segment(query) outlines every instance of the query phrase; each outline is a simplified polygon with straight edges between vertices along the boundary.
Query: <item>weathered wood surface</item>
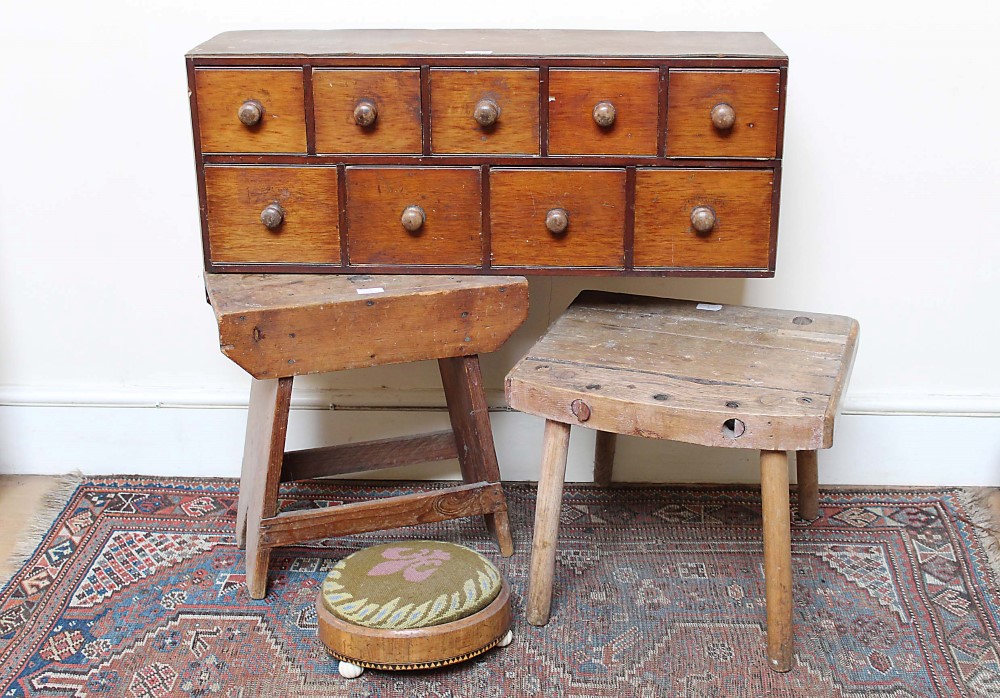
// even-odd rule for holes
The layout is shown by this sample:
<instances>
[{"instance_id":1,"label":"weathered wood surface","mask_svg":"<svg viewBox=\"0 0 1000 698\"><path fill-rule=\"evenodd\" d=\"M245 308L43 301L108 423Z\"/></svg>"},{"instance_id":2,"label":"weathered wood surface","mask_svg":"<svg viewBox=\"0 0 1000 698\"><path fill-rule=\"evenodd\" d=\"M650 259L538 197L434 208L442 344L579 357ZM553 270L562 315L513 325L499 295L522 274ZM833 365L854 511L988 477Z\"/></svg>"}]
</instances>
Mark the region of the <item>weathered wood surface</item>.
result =
<instances>
[{"instance_id":1,"label":"weathered wood surface","mask_svg":"<svg viewBox=\"0 0 1000 698\"><path fill-rule=\"evenodd\" d=\"M549 153L553 155L606 154L641 155L654 156L657 152L658 96L659 76L656 70L627 71L617 70L563 70L551 69L549 73ZM604 101L612 103L616 111L613 126L600 127L593 118L593 110L596 104Z\"/></svg>"},{"instance_id":2,"label":"weathered wood surface","mask_svg":"<svg viewBox=\"0 0 1000 698\"><path fill-rule=\"evenodd\" d=\"M505 635L511 624L510 589L506 580L501 580L502 586L497 598L481 611L456 621L423 628L403 630L372 628L352 624L336 617L326 607L320 594L317 600L318 636L331 653L360 665L370 664L385 665L416 665L439 662L448 663L452 660L481 650Z\"/></svg>"},{"instance_id":3,"label":"weathered wood surface","mask_svg":"<svg viewBox=\"0 0 1000 698\"><path fill-rule=\"evenodd\" d=\"M798 514L800 519L807 521L815 521L818 517L818 455L816 450L799 450L796 455L798 506Z\"/></svg>"},{"instance_id":4,"label":"weathered wood surface","mask_svg":"<svg viewBox=\"0 0 1000 698\"><path fill-rule=\"evenodd\" d=\"M276 515L277 501L293 378L280 378L252 383L241 477L237 521L237 544L246 543L246 581L250 597L256 599L265 598L271 546L262 538L261 522Z\"/></svg>"},{"instance_id":5,"label":"weathered wood surface","mask_svg":"<svg viewBox=\"0 0 1000 698\"><path fill-rule=\"evenodd\" d=\"M500 483L500 472L496 454L482 374L478 355L442 358L438 362L463 479L466 483L485 482ZM513 544L505 502L494 511L486 512L484 517L487 527L497 538L501 554L506 557L513 555Z\"/></svg>"},{"instance_id":6,"label":"weathered wood surface","mask_svg":"<svg viewBox=\"0 0 1000 698\"><path fill-rule=\"evenodd\" d=\"M297 481L329 476L364 472L453 458L458 456L455 437L450 429L421 435L397 437L365 442L329 446L285 452L281 478L282 482Z\"/></svg>"},{"instance_id":7,"label":"weathered wood surface","mask_svg":"<svg viewBox=\"0 0 1000 698\"><path fill-rule=\"evenodd\" d=\"M217 318L222 352L256 378L270 378L489 352L501 346L528 316L528 285L523 277L272 275L205 274L206 289Z\"/></svg>"},{"instance_id":8,"label":"weathered wood surface","mask_svg":"<svg viewBox=\"0 0 1000 698\"><path fill-rule=\"evenodd\" d=\"M500 483L481 482L432 491L397 496L317 509L283 512L260 521L260 539L262 544L272 547L319 539L436 522L506 510L506 504Z\"/></svg>"},{"instance_id":9,"label":"weathered wood surface","mask_svg":"<svg viewBox=\"0 0 1000 698\"><path fill-rule=\"evenodd\" d=\"M613 432L598 431L596 435L595 447L593 480L597 484L604 486L610 485L613 479L613 471L617 440L617 434Z\"/></svg>"},{"instance_id":10,"label":"weathered wood surface","mask_svg":"<svg viewBox=\"0 0 1000 698\"><path fill-rule=\"evenodd\" d=\"M767 632L767 652L770 665L776 671L785 672L791 669L793 649L792 580L788 469L787 451L764 451L760 453L762 498Z\"/></svg>"},{"instance_id":11,"label":"weathered wood surface","mask_svg":"<svg viewBox=\"0 0 1000 698\"><path fill-rule=\"evenodd\" d=\"M694 302L585 291L507 376L507 398L513 408L554 420L610 432L675 440L704 445L772 450L811 450L832 445L834 419L855 352L859 324L848 317L723 305L719 310L699 310ZM581 421L570 406L577 399L589 406L587 421Z\"/></svg>"},{"instance_id":12,"label":"weathered wood surface","mask_svg":"<svg viewBox=\"0 0 1000 698\"><path fill-rule=\"evenodd\" d=\"M571 427L559 421L547 420L544 431L542 459L535 513L526 614L528 623L541 627L549 621L561 507Z\"/></svg>"},{"instance_id":13,"label":"weathered wood surface","mask_svg":"<svg viewBox=\"0 0 1000 698\"><path fill-rule=\"evenodd\" d=\"M601 56L605 55L667 57L751 56L756 57L785 58L785 54L761 32L671 32L583 30L398 29L351 29L347 30L277 30L224 32L191 50L189 56L275 55L298 54L321 56L350 55L434 55L448 56L481 55L485 50L494 55L519 56Z\"/></svg>"}]
</instances>

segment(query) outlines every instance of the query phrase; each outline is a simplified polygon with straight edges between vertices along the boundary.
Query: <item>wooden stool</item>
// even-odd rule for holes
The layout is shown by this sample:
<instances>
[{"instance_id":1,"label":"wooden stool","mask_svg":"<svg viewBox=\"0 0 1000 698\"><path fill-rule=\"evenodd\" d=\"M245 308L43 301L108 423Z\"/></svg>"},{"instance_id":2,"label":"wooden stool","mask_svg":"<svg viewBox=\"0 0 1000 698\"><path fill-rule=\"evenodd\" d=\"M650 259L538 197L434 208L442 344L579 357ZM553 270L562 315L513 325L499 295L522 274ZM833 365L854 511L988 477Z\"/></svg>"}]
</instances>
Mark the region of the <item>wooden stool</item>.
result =
<instances>
[{"instance_id":1,"label":"wooden stool","mask_svg":"<svg viewBox=\"0 0 1000 698\"><path fill-rule=\"evenodd\" d=\"M392 670L411 670L435 668L468 660L495 647L511 644L510 586L495 566L473 550L459 545L434 541L408 541L365 548L338 562L328 575L317 598L318 635L330 654L340 660L339 671L345 678L357 678L365 668Z\"/></svg>"},{"instance_id":2,"label":"wooden stool","mask_svg":"<svg viewBox=\"0 0 1000 698\"><path fill-rule=\"evenodd\" d=\"M816 518L818 490L816 449L831 447L835 415L849 376L859 329L856 320L844 317L584 291L507 376L506 395L512 408L547 418L535 521L527 611L528 622L543 626L549 617L560 509L570 432L573 423L598 430L595 458L595 480L610 482L617 433L714 446L760 450L763 515L769 665L780 672L790 670L792 657L792 585L787 451L797 451L799 514L806 519Z\"/></svg>"},{"instance_id":3,"label":"wooden stool","mask_svg":"<svg viewBox=\"0 0 1000 698\"><path fill-rule=\"evenodd\" d=\"M262 275L206 274L206 290L217 317L222 352L253 376L240 485L237 524L237 545L246 548L247 584L251 598L265 597L270 548L325 538L483 514L505 557L514 552L477 354L498 349L526 318L528 306L527 280L519 277L427 276ZM285 452L284 447L293 376L428 359L438 359L452 430L369 442ZM440 490L313 510L277 513L278 484L337 474L353 473L457 457L465 484Z\"/></svg>"}]
</instances>

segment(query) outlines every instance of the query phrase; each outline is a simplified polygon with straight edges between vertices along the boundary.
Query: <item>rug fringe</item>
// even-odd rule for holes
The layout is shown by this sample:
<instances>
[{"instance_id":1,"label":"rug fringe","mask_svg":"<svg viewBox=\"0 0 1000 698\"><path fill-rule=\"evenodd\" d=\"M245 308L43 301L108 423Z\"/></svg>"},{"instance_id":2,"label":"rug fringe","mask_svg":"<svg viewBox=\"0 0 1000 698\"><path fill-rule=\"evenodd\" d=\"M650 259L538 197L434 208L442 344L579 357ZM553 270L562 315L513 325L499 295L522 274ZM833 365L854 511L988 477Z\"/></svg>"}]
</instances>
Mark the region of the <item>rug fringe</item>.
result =
<instances>
[{"instance_id":1,"label":"rug fringe","mask_svg":"<svg viewBox=\"0 0 1000 698\"><path fill-rule=\"evenodd\" d=\"M0 592L4 589L9 581L34 554L59 515L63 511L71 497L85 478L79 471L74 471L60 477L41 499L37 509L23 528L7 560L7 569L11 570L10 574L0 574Z\"/></svg>"},{"instance_id":2,"label":"rug fringe","mask_svg":"<svg viewBox=\"0 0 1000 698\"><path fill-rule=\"evenodd\" d=\"M966 510L970 527L981 544L991 568L996 589L1000 589L1000 529L997 524L1000 520L1000 489L989 487L969 487L960 489L958 497Z\"/></svg>"}]
</instances>

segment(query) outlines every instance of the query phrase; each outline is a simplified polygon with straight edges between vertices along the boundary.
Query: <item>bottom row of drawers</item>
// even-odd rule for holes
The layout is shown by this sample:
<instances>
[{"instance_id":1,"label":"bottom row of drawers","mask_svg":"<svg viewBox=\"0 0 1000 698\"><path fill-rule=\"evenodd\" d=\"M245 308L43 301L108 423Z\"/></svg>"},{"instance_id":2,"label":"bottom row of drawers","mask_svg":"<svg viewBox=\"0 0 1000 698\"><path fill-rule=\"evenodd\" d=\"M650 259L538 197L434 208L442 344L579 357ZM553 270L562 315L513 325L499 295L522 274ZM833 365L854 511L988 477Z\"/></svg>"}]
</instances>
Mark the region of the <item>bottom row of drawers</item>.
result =
<instances>
[{"instance_id":1,"label":"bottom row of drawers","mask_svg":"<svg viewBox=\"0 0 1000 698\"><path fill-rule=\"evenodd\" d=\"M489 262L493 267L623 269L626 263L627 174L624 169L589 169L493 168L485 188L478 167L425 167L417 168L352 166L344 169L346 231L341 231L337 167L207 166L205 177L210 262L217 264L341 264L381 266L480 266L484 265L483 216L489 216ZM698 268L766 270L770 264L773 169L704 169L638 168L634 178L633 268ZM346 234L346 260L342 260L341 235Z\"/></svg>"}]
</instances>

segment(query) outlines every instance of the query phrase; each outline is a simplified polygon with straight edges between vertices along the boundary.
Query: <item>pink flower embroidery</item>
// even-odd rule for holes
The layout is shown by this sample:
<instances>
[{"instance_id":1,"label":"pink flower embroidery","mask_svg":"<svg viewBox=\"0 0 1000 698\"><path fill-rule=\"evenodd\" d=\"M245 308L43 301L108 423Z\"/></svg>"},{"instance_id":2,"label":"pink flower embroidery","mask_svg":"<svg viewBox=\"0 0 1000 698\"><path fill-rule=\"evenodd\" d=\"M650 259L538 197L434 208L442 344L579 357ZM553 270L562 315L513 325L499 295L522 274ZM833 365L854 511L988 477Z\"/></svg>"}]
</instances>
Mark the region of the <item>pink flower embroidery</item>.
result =
<instances>
[{"instance_id":1,"label":"pink flower embroidery","mask_svg":"<svg viewBox=\"0 0 1000 698\"><path fill-rule=\"evenodd\" d=\"M381 556L387 560L369 569L368 576L386 576L402 571L404 579L412 583L422 582L432 575L446 561L452 556L448 552L436 549L421 549L417 550L401 547L386 549Z\"/></svg>"}]
</instances>

